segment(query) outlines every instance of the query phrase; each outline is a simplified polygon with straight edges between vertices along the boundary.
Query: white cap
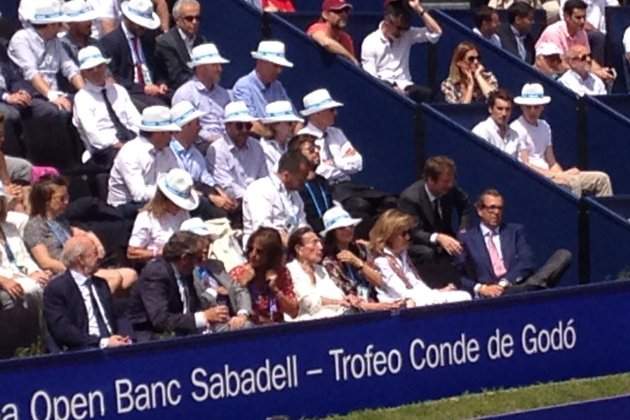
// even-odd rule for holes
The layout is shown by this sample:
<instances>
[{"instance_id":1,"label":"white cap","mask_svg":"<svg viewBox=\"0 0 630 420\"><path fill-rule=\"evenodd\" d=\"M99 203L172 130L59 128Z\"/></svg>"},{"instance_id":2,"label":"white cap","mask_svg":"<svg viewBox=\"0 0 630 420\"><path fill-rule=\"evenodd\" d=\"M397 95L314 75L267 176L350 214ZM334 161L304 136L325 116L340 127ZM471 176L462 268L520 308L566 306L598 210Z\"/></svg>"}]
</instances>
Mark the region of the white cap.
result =
<instances>
[{"instance_id":1,"label":"white cap","mask_svg":"<svg viewBox=\"0 0 630 420\"><path fill-rule=\"evenodd\" d=\"M562 55L563 53L562 49L560 47L553 43L549 42L544 42L542 43L536 47L536 54L537 56Z\"/></svg>"},{"instance_id":2,"label":"white cap","mask_svg":"<svg viewBox=\"0 0 630 420\"><path fill-rule=\"evenodd\" d=\"M157 184L159 189L169 200L182 209L190 211L196 209L199 204L199 198L197 194L193 189L193 180L190 174L185 170L179 168L175 168L170 170L167 174L159 179Z\"/></svg>"},{"instance_id":3,"label":"white cap","mask_svg":"<svg viewBox=\"0 0 630 420\"><path fill-rule=\"evenodd\" d=\"M199 65L208 64L226 64L230 61L221 56L215 44L211 43L207 43L196 46L192 49L191 54L191 61L187 63L190 68L193 68Z\"/></svg>"},{"instance_id":4,"label":"white cap","mask_svg":"<svg viewBox=\"0 0 630 420\"><path fill-rule=\"evenodd\" d=\"M285 67L293 68L293 63L287 60L285 56L285 45L281 41L271 40L259 42L257 51L250 52L254 59L266 61Z\"/></svg>"},{"instance_id":5,"label":"white cap","mask_svg":"<svg viewBox=\"0 0 630 420\"><path fill-rule=\"evenodd\" d=\"M327 109L342 107L343 103L338 102L332 99L327 89L317 89L304 96L303 101L304 109L300 113L304 116L308 116Z\"/></svg>"},{"instance_id":6,"label":"white cap","mask_svg":"<svg viewBox=\"0 0 630 420\"><path fill-rule=\"evenodd\" d=\"M165 106L151 106L144 109L142 113L141 125L139 126L140 130L150 132L169 132L173 131L177 132L181 130L179 126L173 123L171 113L169 108Z\"/></svg>"},{"instance_id":7,"label":"white cap","mask_svg":"<svg viewBox=\"0 0 630 420\"><path fill-rule=\"evenodd\" d=\"M123 2L121 5L122 14L133 22L143 27L151 30L156 29L160 26L160 20L158 16L154 11L152 0L129 0Z\"/></svg>"},{"instance_id":8,"label":"white cap","mask_svg":"<svg viewBox=\"0 0 630 420\"><path fill-rule=\"evenodd\" d=\"M99 16L92 6L84 0L71 0L64 3L62 7L63 12L65 16L65 21L70 23L75 22L85 22L93 20L98 18Z\"/></svg>"},{"instance_id":9,"label":"white cap","mask_svg":"<svg viewBox=\"0 0 630 420\"><path fill-rule=\"evenodd\" d=\"M246 103L242 101L235 101L227 104L224 111L224 123L231 122L253 122L258 120L258 118L251 116L247 107Z\"/></svg>"},{"instance_id":10,"label":"white cap","mask_svg":"<svg viewBox=\"0 0 630 420\"><path fill-rule=\"evenodd\" d=\"M88 46L81 49L78 53L79 70L85 70L90 69L102 64L108 64L112 60L104 58L99 48L95 46Z\"/></svg>"},{"instance_id":11,"label":"white cap","mask_svg":"<svg viewBox=\"0 0 630 420\"><path fill-rule=\"evenodd\" d=\"M269 124L279 122L303 122L303 119L296 115L294 113L293 107L290 101L282 100L284 101L278 101L272 102L266 105L265 110L265 118L261 119L264 124Z\"/></svg>"},{"instance_id":12,"label":"white cap","mask_svg":"<svg viewBox=\"0 0 630 420\"><path fill-rule=\"evenodd\" d=\"M542 85L538 83L532 83L523 85L521 95L514 98L514 103L520 105L544 105L550 103L551 99L550 97L544 95L544 89Z\"/></svg>"}]
</instances>

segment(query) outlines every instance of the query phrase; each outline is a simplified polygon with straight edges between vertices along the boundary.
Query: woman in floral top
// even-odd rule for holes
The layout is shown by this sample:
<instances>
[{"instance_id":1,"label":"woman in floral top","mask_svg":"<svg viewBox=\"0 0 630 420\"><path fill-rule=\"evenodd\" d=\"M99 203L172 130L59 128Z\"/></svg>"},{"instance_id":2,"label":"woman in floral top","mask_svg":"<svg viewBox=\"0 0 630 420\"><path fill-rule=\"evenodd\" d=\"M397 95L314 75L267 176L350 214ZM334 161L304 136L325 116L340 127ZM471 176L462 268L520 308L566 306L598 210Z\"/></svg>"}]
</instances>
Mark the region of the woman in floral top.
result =
<instances>
[{"instance_id":1,"label":"woman in floral top","mask_svg":"<svg viewBox=\"0 0 630 420\"><path fill-rule=\"evenodd\" d=\"M380 303L376 301L376 294L375 287L382 286L382 277L380 273L372 263L367 248L367 243L354 239L354 228L362 219L354 219L342 207L333 207L326 212L323 217L325 228L321 233L324 238L324 254L323 265L336 285L345 293L357 296L361 298L360 310L385 310L398 308L403 304L403 300L389 303Z\"/></svg>"},{"instance_id":2,"label":"woman in floral top","mask_svg":"<svg viewBox=\"0 0 630 420\"><path fill-rule=\"evenodd\" d=\"M252 301L252 313L249 320L256 325L283 322L285 314L292 318L298 314L298 303L296 299L291 278L284 264L284 249L280 235L275 229L261 227L250 236L246 248L247 262L231 270L230 274L233 280L248 288Z\"/></svg>"},{"instance_id":3,"label":"woman in floral top","mask_svg":"<svg viewBox=\"0 0 630 420\"><path fill-rule=\"evenodd\" d=\"M477 101L485 101L489 94L498 88L498 83L496 78L493 73L486 71L481 63L481 58L476 46L470 42L464 41L457 45L454 51L449 70L449 77L441 83L441 90L444 95L446 102L456 104L466 104Z\"/></svg>"}]
</instances>

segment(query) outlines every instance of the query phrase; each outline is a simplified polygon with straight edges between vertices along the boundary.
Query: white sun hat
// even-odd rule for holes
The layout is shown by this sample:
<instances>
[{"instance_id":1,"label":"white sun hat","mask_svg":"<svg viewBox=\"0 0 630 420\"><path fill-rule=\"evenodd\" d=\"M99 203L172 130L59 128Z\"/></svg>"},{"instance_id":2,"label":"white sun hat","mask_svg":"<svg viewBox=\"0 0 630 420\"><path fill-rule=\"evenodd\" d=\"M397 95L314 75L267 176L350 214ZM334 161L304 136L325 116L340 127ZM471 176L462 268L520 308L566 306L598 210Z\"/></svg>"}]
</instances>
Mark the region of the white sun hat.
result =
<instances>
[{"instance_id":1,"label":"white sun hat","mask_svg":"<svg viewBox=\"0 0 630 420\"><path fill-rule=\"evenodd\" d=\"M151 30L156 29L160 26L160 20L158 16L154 11L152 0L130 0L122 2L121 7L122 14L133 22L143 27Z\"/></svg>"},{"instance_id":2,"label":"white sun hat","mask_svg":"<svg viewBox=\"0 0 630 420\"><path fill-rule=\"evenodd\" d=\"M285 56L285 46L283 42L275 40L266 40L259 43L257 51L252 51L251 55L254 59L266 61L285 67L293 68L293 63L287 60Z\"/></svg>"},{"instance_id":3,"label":"white sun hat","mask_svg":"<svg viewBox=\"0 0 630 420\"><path fill-rule=\"evenodd\" d=\"M536 49L536 55L548 56L553 55L563 55L563 51L560 48L560 47L553 43L549 42L544 42L537 46Z\"/></svg>"},{"instance_id":4,"label":"white sun hat","mask_svg":"<svg viewBox=\"0 0 630 420\"><path fill-rule=\"evenodd\" d=\"M346 227L359 225L358 224L363 220L359 218L352 218L350 214L342 207L338 206L334 206L326 211L322 217L322 221L325 229L320 232L320 236L324 237L330 232L336 229Z\"/></svg>"},{"instance_id":5,"label":"white sun hat","mask_svg":"<svg viewBox=\"0 0 630 420\"><path fill-rule=\"evenodd\" d=\"M196 46L192 49L191 54L191 61L187 63L190 68L193 68L199 65L208 64L226 64L230 62L230 61L221 56L215 44L211 43L207 43Z\"/></svg>"},{"instance_id":6,"label":"white sun hat","mask_svg":"<svg viewBox=\"0 0 630 420\"><path fill-rule=\"evenodd\" d=\"M514 103L520 105L545 105L551 102L551 98L549 96L545 96L544 89L542 85L538 83L532 83L523 85L521 95L514 98Z\"/></svg>"},{"instance_id":7,"label":"white sun hat","mask_svg":"<svg viewBox=\"0 0 630 420\"><path fill-rule=\"evenodd\" d=\"M202 236L208 236L212 234L212 231L202 219L198 217L194 217L196 218L191 218L187 220L182 223L179 230L184 231L190 232Z\"/></svg>"},{"instance_id":8,"label":"white sun hat","mask_svg":"<svg viewBox=\"0 0 630 420\"><path fill-rule=\"evenodd\" d=\"M38 0L36 4L33 4L32 15L28 20L31 24L40 25L55 23L60 23L65 21L65 16L62 10L61 5L57 0Z\"/></svg>"},{"instance_id":9,"label":"white sun hat","mask_svg":"<svg viewBox=\"0 0 630 420\"><path fill-rule=\"evenodd\" d=\"M65 16L65 22L73 23L74 22L85 22L93 20L99 18L98 12L88 3L84 0L71 0L64 3L62 7L63 12Z\"/></svg>"},{"instance_id":10,"label":"white sun hat","mask_svg":"<svg viewBox=\"0 0 630 420\"><path fill-rule=\"evenodd\" d=\"M111 60L104 58L99 48L95 46L88 46L79 50L78 54L79 70L85 70L90 69L102 64L109 64Z\"/></svg>"},{"instance_id":11,"label":"white sun hat","mask_svg":"<svg viewBox=\"0 0 630 420\"><path fill-rule=\"evenodd\" d=\"M342 107L344 104L333 100L327 89L317 89L304 96L303 101L304 109L300 113L304 116L308 116L321 111L328 109Z\"/></svg>"},{"instance_id":12,"label":"white sun hat","mask_svg":"<svg viewBox=\"0 0 630 420\"><path fill-rule=\"evenodd\" d=\"M165 175L158 180L158 188L167 198L180 208L189 211L191 211L197 208L199 204L199 198L193 187L193 180L190 174L185 170L178 168L173 168Z\"/></svg>"},{"instance_id":13,"label":"white sun hat","mask_svg":"<svg viewBox=\"0 0 630 420\"><path fill-rule=\"evenodd\" d=\"M198 110L188 101L181 101L176 104L171 108L171 112L172 122L178 126L181 127L193 120L205 115L206 113Z\"/></svg>"},{"instance_id":14,"label":"white sun hat","mask_svg":"<svg viewBox=\"0 0 630 420\"><path fill-rule=\"evenodd\" d=\"M180 127L173 123L171 113L169 108L165 106L151 106L144 109L142 113L142 117L139 129L143 131L152 132L176 132L181 131Z\"/></svg>"},{"instance_id":15,"label":"white sun hat","mask_svg":"<svg viewBox=\"0 0 630 420\"><path fill-rule=\"evenodd\" d=\"M235 101L227 104L224 111L224 123L233 122L251 122L258 121L258 118L251 115L247 106L244 101Z\"/></svg>"},{"instance_id":16,"label":"white sun hat","mask_svg":"<svg viewBox=\"0 0 630 420\"><path fill-rule=\"evenodd\" d=\"M265 118L261 119L264 124L270 124L278 122L303 122L303 119L298 116L294 113L293 107L290 101L283 100L279 101L272 102L266 105L265 110Z\"/></svg>"}]
</instances>

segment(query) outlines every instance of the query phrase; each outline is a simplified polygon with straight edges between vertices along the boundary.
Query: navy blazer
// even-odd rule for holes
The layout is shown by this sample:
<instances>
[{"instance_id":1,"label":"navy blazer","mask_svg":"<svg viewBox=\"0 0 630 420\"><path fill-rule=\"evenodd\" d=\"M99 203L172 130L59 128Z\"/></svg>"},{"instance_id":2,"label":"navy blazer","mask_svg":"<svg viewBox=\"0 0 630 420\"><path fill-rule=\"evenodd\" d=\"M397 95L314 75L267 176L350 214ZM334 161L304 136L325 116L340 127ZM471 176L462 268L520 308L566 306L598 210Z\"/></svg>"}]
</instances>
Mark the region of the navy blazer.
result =
<instances>
[{"instance_id":1,"label":"navy blazer","mask_svg":"<svg viewBox=\"0 0 630 420\"><path fill-rule=\"evenodd\" d=\"M166 83L173 92L193 76L193 70L187 65L191 60L183 39L182 39L176 25L166 33L159 35L156 40L155 53L155 62L160 68L160 72L166 79ZM206 42L206 40L202 35L198 35L193 42L193 47L197 46Z\"/></svg>"},{"instance_id":2,"label":"navy blazer","mask_svg":"<svg viewBox=\"0 0 630 420\"><path fill-rule=\"evenodd\" d=\"M75 281L70 272L66 271L50 281L44 290L43 304L44 317L50 334L57 345L68 349L75 350L99 346L100 337L88 335L88 319L82 295ZM112 297L107 283L103 278L92 276L93 282L99 300L103 307L108 322L114 333L119 332L119 324L114 314L112 303Z\"/></svg>"},{"instance_id":3,"label":"navy blazer","mask_svg":"<svg viewBox=\"0 0 630 420\"><path fill-rule=\"evenodd\" d=\"M457 235L463 247L463 253L456 258L456 263L462 274L461 280L463 288L473 294L476 283L489 284L497 283L500 279L495 276L486 244L479 225L467 231ZM533 273L535 269L533 253L526 239L524 227L518 224L502 224L499 229L502 256L507 273L502 277L513 283L523 280Z\"/></svg>"},{"instance_id":4,"label":"navy blazer","mask_svg":"<svg viewBox=\"0 0 630 420\"><path fill-rule=\"evenodd\" d=\"M171 264L161 257L152 260L145 266L131 292L129 315L130 320L135 329L150 330L157 333L166 332L175 332L179 334L193 333L197 330L193 314L201 309L200 301L194 287L192 275L181 278L189 291L190 299L190 312L183 315L183 307L174 270Z\"/></svg>"},{"instance_id":5,"label":"navy blazer","mask_svg":"<svg viewBox=\"0 0 630 420\"><path fill-rule=\"evenodd\" d=\"M144 93L143 87L139 84L134 83L134 69L133 60L129 44L120 24L118 28L101 38L99 46L104 56L111 59L109 67L117 83L126 88L130 94L137 93ZM156 67L154 59L155 49L155 32L151 31L147 31L141 38L141 43L147 67L151 72L154 84L160 83L164 80L159 67Z\"/></svg>"},{"instance_id":6,"label":"navy blazer","mask_svg":"<svg viewBox=\"0 0 630 420\"><path fill-rule=\"evenodd\" d=\"M506 50L520 58L516 38L509 24L504 24L499 29L497 33L501 41L502 47ZM524 45L526 52L525 62L529 64L533 64L535 60L535 43L531 34L527 34L524 39Z\"/></svg>"}]
</instances>

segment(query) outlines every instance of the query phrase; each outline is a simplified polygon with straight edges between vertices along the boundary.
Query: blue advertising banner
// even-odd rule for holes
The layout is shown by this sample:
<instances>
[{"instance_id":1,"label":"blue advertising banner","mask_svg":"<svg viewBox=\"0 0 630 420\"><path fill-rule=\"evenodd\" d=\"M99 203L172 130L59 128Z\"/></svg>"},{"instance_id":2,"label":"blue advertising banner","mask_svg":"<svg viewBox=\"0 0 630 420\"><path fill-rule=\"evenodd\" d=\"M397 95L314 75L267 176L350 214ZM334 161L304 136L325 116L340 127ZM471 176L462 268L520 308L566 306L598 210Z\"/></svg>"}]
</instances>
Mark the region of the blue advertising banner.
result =
<instances>
[{"instance_id":1,"label":"blue advertising banner","mask_svg":"<svg viewBox=\"0 0 630 420\"><path fill-rule=\"evenodd\" d=\"M277 415L296 417L343 413L360 408L397 405L497 387L507 387L547 381L606 374L629 370L630 318L626 315L630 292L630 282L618 282L535 293L529 295L388 313L374 313L329 320L269 327L234 333L168 340L157 343L103 351L94 351L4 362L0 366L0 419L86 419L119 417L132 419L211 418L259 419Z\"/></svg>"}]
</instances>

